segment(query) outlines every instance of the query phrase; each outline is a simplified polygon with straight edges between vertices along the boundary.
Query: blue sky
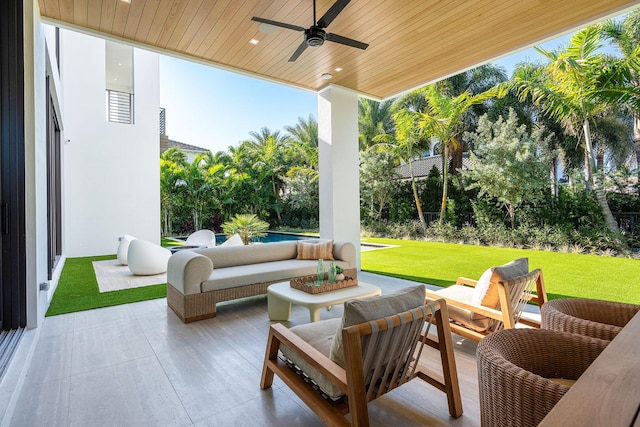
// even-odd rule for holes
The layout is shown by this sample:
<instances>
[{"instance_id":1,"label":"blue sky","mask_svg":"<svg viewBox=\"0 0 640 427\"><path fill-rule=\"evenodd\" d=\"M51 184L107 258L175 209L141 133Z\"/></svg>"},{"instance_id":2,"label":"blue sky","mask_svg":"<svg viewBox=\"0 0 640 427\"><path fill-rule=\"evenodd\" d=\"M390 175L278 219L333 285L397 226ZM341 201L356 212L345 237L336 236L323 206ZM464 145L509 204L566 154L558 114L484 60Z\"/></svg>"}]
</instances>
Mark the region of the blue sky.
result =
<instances>
[{"instance_id":1,"label":"blue sky","mask_svg":"<svg viewBox=\"0 0 640 427\"><path fill-rule=\"evenodd\" d=\"M174 140L210 149L214 152L227 149L231 146L236 146L242 141L250 138L249 132L258 131L265 126L273 130L283 130L285 126L295 125L299 117L317 116L317 94L293 88L166 56L160 56L160 106L166 108L166 126L168 136ZM525 60L537 60L541 57L534 49L530 48L495 62L496 64L505 67L509 76L516 64ZM541 44L544 48L552 50L567 44L570 36L566 35Z\"/></svg>"}]
</instances>

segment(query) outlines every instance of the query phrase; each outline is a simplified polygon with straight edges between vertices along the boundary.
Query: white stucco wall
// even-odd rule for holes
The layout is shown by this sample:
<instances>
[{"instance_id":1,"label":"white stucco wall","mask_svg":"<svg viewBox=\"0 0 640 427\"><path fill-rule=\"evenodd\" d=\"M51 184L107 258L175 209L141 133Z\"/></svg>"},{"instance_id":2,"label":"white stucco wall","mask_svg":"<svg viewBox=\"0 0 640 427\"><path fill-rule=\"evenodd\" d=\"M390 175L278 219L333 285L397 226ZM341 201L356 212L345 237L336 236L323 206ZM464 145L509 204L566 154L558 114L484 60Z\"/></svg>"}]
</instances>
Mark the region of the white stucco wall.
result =
<instances>
[{"instance_id":1,"label":"white stucco wall","mask_svg":"<svg viewBox=\"0 0 640 427\"><path fill-rule=\"evenodd\" d=\"M106 120L105 83L105 40L61 29L61 77L65 123L63 154L64 255L70 257L115 254L118 243L117 238L125 233L156 243L160 242L159 139L159 62L156 54L134 48L134 124L111 123Z\"/></svg>"},{"instance_id":2,"label":"white stucco wall","mask_svg":"<svg viewBox=\"0 0 640 427\"><path fill-rule=\"evenodd\" d=\"M47 294L39 291L39 284L48 281L47 262L47 168L46 145L46 79L45 32L40 22L40 15L37 1L24 2L24 48L25 126L25 208L26 242L26 286L27 308L27 328L36 328L43 320L48 304Z\"/></svg>"}]
</instances>

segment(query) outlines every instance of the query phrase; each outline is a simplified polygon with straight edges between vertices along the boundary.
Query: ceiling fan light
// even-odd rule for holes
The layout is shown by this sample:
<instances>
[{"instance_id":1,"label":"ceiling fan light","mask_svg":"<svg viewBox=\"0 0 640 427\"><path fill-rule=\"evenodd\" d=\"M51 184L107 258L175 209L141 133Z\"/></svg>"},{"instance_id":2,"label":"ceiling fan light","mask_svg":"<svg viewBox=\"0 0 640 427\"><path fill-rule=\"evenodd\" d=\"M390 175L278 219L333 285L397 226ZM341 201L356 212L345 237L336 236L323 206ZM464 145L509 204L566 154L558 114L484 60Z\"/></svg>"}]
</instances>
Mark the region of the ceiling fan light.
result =
<instances>
[{"instance_id":1,"label":"ceiling fan light","mask_svg":"<svg viewBox=\"0 0 640 427\"><path fill-rule=\"evenodd\" d=\"M276 26L265 23L260 23L258 26L259 31L266 34L269 34L275 31L277 28Z\"/></svg>"}]
</instances>

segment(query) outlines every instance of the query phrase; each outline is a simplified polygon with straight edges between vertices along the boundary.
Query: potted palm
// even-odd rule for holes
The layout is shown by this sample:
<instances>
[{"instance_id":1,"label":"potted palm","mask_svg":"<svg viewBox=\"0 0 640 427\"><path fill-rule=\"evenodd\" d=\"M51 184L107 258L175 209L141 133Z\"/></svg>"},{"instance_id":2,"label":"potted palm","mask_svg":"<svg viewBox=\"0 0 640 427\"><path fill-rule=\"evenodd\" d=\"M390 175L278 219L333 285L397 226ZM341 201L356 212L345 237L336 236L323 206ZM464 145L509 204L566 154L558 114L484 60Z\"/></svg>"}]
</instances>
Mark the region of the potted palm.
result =
<instances>
[{"instance_id":1,"label":"potted palm","mask_svg":"<svg viewBox=\"0 0 640 427\"><path fill-rule=\"evenodd\" d=\"M260 220L255 214L236 214L233 218L222 225L223 231L227 236L231 236L237 234L241 237L244 245L248 245L251 239L265 236L266 232L269 228L269 224L267 222Z\"/></svg>"}]
</instances>

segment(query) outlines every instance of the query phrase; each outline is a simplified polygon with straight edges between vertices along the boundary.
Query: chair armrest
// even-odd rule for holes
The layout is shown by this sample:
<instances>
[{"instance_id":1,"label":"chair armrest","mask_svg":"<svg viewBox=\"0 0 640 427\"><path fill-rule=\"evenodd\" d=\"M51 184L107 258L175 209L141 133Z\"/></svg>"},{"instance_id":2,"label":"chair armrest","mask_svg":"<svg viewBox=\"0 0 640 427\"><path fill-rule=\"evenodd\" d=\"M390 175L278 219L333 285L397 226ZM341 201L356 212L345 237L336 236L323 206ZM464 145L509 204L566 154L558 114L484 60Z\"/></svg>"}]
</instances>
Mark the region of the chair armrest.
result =
<instances>
[{"instance_id":1,"label":"chair armrest","mask_svg":"<svg viewBox=\"0 0 640 427\"><path fill-rule=\"evenodd\" d=\"M457 280L456 284L459 285L466 285L470 286L475 287L477 283L477 280L475 280L463 277L459 277Z\"/></svg>"},{"instance_id":2,"label":"chair armrest","mask_svg":"<svg viewBox=\"0 0 640 427\"><path fill-rule=\"evenodd\" d=\"M189 250L182 250L172 255L169 259L167 269L167 282L185 295L196 294L201 293L201 283L208 279L213 270L213 263L208 257Z\"/></svg>"},{"instance_id":3,"label":"chair armrest","mask_svg":"<svg viewBox=\"0 0 640 427\"><path fill-rule=\"evenodd\" d=\"M354 245L350 242L344 241L334 241L333 250L333 254L334 258L343 261L348 262L350 268L356 268L356 254Z\"/></svg>"},{"instance_id":4,"label":"chair armrest","mask_svg":"<svg viewBox=\"0 0 640 427\"><path fill-rule=\"evenodd\" d=\"M282 344L288 347L289 350L298 354L310 365L337 387L344 393L348 393L346 381L346 373L344 369L283 325L279 323L270 326L270 333Z\"/></svg>"},{"instance_id":5,"label":"chair armrest","mask_svg":"<svg viewBox=\"0 0 640 427\"><path fill-rule=\"evenodd\" d=\"M488 307L468 303L468 302L452 298L441 295L436 292L426 289L426 300L429 302L434 301L438 299L444 299L448 306L453 306L471 311L478 314L484 315L493 319L503 321L504 316L503 312L498 310L492 309Z\"/></svg>"}]
</instances>

